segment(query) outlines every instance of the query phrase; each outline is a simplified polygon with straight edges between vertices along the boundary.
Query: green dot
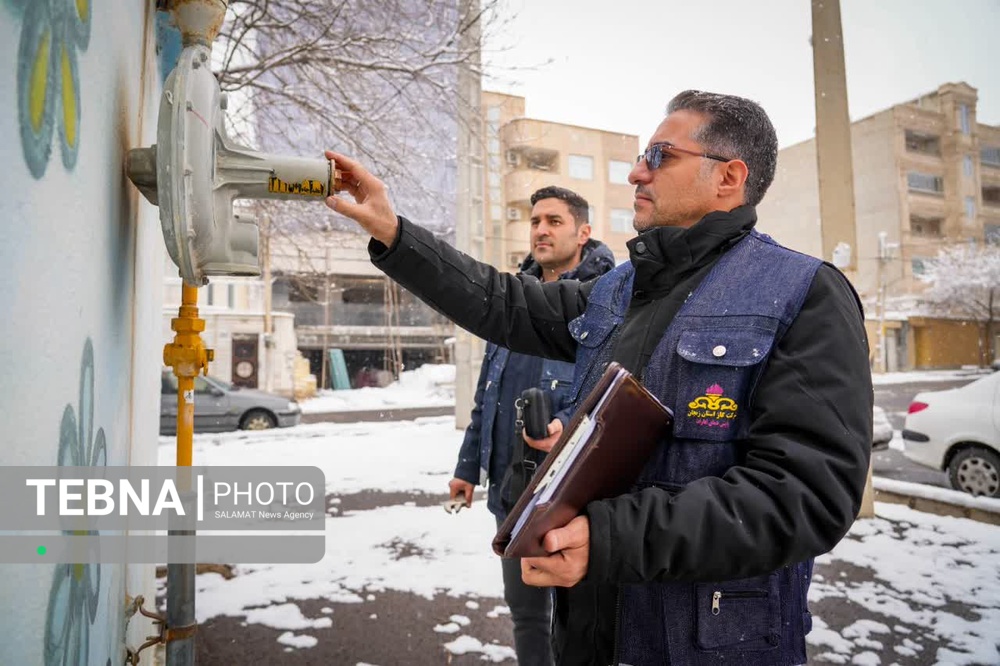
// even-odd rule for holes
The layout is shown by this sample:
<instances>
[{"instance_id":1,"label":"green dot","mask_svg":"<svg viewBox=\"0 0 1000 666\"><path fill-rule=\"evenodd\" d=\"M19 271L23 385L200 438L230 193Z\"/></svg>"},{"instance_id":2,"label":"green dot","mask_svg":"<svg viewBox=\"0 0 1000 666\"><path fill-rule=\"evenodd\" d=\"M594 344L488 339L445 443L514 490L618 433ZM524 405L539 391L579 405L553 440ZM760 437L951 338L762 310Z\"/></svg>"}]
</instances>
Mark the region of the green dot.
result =
<instances>
[{"instance_id":1,"label":"green dot","mask_svg":"<svg viewBox=\"0 0 1000 666\"><path fill-rule=\"evenodd\" d=\"M46 547L44 546L38 546L37 551L38 555L45 555L47 551Z\"/></svg>"}]
</instances>

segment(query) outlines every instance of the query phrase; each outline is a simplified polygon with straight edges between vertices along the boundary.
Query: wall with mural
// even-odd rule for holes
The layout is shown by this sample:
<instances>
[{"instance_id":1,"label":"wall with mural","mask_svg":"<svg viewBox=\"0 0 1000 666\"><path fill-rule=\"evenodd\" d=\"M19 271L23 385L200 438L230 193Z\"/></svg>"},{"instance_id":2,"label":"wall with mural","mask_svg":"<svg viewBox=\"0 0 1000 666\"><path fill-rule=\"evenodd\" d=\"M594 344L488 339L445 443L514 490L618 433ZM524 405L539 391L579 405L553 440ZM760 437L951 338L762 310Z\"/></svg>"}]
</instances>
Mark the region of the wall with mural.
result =
<instances>
[{"instance_id":1,"label":"wall with mural","mask_svg":"<svg viewBox=\"0 0 1000 666\"><path fill-rule=\"evenodd\" d=\"M7 272L0 295L0 421L5 425L0 465L74 465L103 466L156 464L163 252L156 210L141 198L124 176L124 155L129 148L153 144L160 84L155 48L154 2L150 0L0 0L0 150L3 178L0 201L0 267ZM0 606L6 610L0 628L0 664L120 665L124 658L126 595L154 596L152 567L86 564L54 566L40 559L36 564L0 565ZM128 628L128 642L136 646L151 629L146 619L133 619Z\"/></svg>"}]
</instances>

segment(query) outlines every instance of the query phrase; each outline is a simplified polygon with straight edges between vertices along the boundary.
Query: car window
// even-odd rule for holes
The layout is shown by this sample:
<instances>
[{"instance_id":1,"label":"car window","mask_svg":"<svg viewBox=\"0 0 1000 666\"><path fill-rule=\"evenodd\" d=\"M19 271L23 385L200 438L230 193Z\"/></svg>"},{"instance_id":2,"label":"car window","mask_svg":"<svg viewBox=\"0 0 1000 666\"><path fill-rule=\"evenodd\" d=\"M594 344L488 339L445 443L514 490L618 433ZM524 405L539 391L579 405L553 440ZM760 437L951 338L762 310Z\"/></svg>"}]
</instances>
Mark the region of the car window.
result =
<instances>
[{"instance_id":1,"label":"car window","mask_svg":"<svg viewBox=\"0 0 1000 666\"><path fill-rule=\"evenodd\" d=\"M194 389L196 393L211 393L212 387L203 377L199 376L194 378Z\"/></svg>"}]
</instances>

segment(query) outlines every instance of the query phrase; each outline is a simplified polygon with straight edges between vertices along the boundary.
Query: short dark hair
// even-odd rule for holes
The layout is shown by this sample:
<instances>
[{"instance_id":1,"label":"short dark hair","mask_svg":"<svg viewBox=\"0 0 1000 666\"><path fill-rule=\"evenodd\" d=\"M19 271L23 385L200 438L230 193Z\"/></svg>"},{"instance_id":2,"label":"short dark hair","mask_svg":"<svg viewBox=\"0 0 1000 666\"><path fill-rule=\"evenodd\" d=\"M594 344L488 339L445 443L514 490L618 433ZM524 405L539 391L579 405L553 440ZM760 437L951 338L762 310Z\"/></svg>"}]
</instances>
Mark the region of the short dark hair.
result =
<instances>
[{"instance_id":1,"label":"short dark hair","mask_svg":"<svg viewBox=\"0 0 1000 666\"><path fill-rule=\"evenodd\" d=\"M668 104L667 113L684 110L700 113L706 116L706 121L693 138L704 146L705 150L744 161L749 172L745 187L745 203L754 206L758 205L774 179L777 157L778 144L775 130L767 114L758 103L741 97L693 90L687 90L676 95Z\"/></svg>"},{"instance_id":2,"label":"short dark hair","mask_svg":"<svg viewBox=\"0 0 1000 666\"><path fill-rule=\"evenodd\" d=\"M583 224L589 224L589 203L582 196L568 189L556 186L547 186L535 191L531 196L530 201L533 207L538 201L551 198L559 199L566 203L577 227Z\"/></svg>"}]
</instances>

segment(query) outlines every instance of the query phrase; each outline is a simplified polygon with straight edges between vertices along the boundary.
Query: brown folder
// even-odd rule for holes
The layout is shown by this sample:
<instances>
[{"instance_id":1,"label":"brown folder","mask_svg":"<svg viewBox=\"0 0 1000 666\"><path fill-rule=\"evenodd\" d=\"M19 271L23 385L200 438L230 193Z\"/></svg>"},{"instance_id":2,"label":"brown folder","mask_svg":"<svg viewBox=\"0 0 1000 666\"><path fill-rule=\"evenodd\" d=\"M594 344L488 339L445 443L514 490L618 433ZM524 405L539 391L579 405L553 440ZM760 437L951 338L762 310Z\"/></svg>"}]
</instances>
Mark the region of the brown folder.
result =
<instances>
[{"instance_id":1,"label":"brown folder","mask_svg":"<svg viewBox=\"0 0 1000 666\"><path fill-rule=\"evenodd\" d=\"M541 541L549 530L565 526L579 514L589 502L621 495L630 489L660 442L672 429L672 413L653 396L628 372L617 363L611 362L595 387L585 399L499 529L493 541L493 550L505 558L547 556Z\"/></svg>"}]
</instances>

